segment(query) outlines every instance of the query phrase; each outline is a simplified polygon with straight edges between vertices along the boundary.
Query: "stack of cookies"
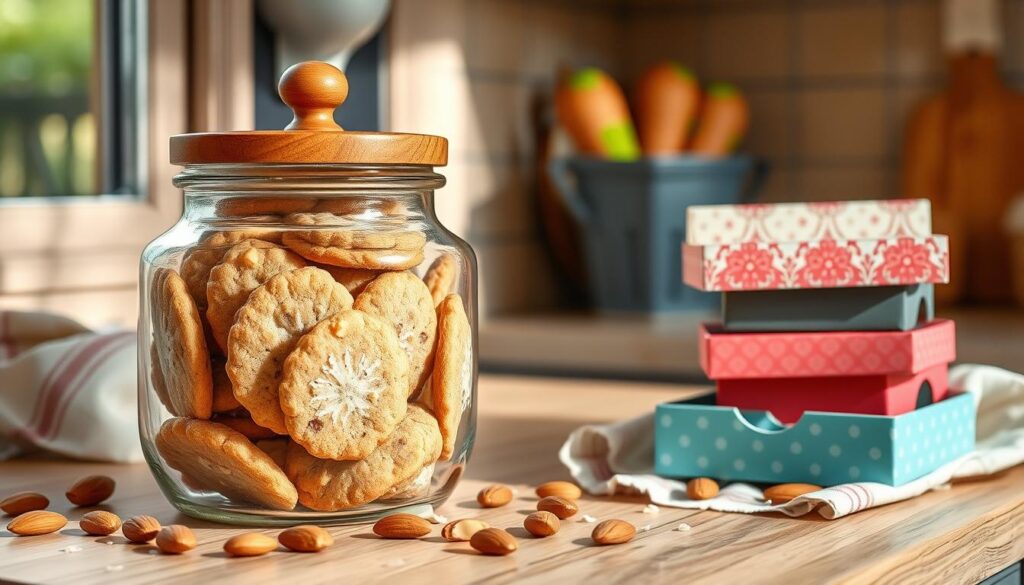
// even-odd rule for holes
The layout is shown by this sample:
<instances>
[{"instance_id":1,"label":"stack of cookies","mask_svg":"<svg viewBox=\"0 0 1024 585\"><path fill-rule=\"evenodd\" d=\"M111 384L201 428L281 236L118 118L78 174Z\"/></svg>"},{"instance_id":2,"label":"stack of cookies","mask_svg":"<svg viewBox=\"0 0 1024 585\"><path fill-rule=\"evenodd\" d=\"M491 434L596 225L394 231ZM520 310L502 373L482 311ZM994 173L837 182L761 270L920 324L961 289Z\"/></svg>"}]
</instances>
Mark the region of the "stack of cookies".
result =
<instances>
[{"instance_id":1,"label":"stack of cookies","mask_svg":"<svg viewBox=\"0 0 1024 585\"><path fill-rule=\"evenodd\" d=\"M475 376L472 331L463 298L454 291L464 259L456 250L442 248L420 278L413 270L425 264L426 235L402 222L357 223L341 210L313 210L286 215L265 228L211 232L184 254L179 271L158 260L149 280L152 332L149 372L153 392L173 417L164 421L154 440L164 463L181 473L182 483L196 491L215 492L242 504L289 511L299 504L316 511L341 511L376 501L420 498L428 493L436 462L463 458L465 446L456 443L462 417L471 403ZM284 209L300 201L284 200Z\"/></svg>"}]
</instances>

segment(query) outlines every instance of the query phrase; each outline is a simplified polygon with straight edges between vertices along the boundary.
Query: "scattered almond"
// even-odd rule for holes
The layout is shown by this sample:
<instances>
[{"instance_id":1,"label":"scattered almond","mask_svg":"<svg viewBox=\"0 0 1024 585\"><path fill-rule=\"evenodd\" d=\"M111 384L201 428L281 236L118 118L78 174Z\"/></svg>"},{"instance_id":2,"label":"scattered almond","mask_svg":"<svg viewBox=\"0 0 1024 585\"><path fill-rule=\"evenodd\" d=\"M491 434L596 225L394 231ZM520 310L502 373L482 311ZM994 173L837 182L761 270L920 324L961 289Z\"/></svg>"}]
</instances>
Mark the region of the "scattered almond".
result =
<instances>
[{"instance_id":1,"label":"scattered almond","mask_svg":"<svg viewBox=\"0 0 1024 585\"><path fill-rule=\"evenodd\" d=\"M278 547L278 541L267 535L260 533L243 533L235 536L227 540L222 548L227 554L237 557L245 557L260 556L269 553Z\"/></svg>"},{"instance_id":2,"label":"scattered almond","mask_svg":"<svg viewBox=\"0 0 1024 585\"><path fill-rule=\"evenodd\" d=\"M58 513L44 510L32 510L19 515L8 523L7 528L10 532L22 536L42 535L52 533L64 527L67 523L67 519L62 515Z\"/></svg>"},{"instance_id":3,"label":"scattered almond","mask_svg":"<svg viewBox=\"0 0 1024 585\"><path fill-rule=\"evenodd\" d=\"M549 496L541 499L537 504L537 510L550 512L560 519L565 519L575 515L578 511L578 507L573 501L557 496Z\"/></svg>"},{"instance_id":4,"label":"scattered almond","mask_svg":"<svg viewBox=\"0 0 1024 585\"><path fill-rule=\"evenodd\" d=\"M615 519L600 522L594 529L591 536L594 542L599 545L610 545L626 543L632 539L636 533L636 528L631 524L623 520Z\"/></svg>"},{"instance_id":5,"label":"scattered almond","mask_svg":"<svg viewBox=\"0 0 1024 585\"><path fill-rule=\"evenodd\" d=\"M186 552L195 548L197 544L196 538L191 529L183 525L170 525L162 528L156 536L156 545L163 554L180 554Z\"/></svg>"},{"instance_id":6,"label":"scattered almond","mask_svg":"<svg viewBox=\"0 0 1024 585\"><path fill-rule=\"evenodd\" d=\"M715 480L704 477L690 479L687 483L687 494L690 499L695 500L704 500L713 498L717 496L719 492L719 485Z\"/></svg>"},{"instance_id":7,"label":"scattered almond","mask_svg":"<svg viewBox=\"0 0 1024 585\"><path fill-rule=\"evenodd\" d=\"M96 510L86 514L79 520L79 528L88 534L98 536L106 536L111 534L118 530L122 525L121 519L116 514L103 510Z\"/></svg>"},{"instance_id":8,"label":"scattered almond","mask_svg":"<svg viewBox=\"0 0 1024 585\"><path fill-rule=\"evenodd\" d=\"M480 505L485 508L494 508L504 506L513 500L513 494L510 488L504 485L495 484L484 488L477 494L477 500Z\"/></svg>"},{"instance_id":9,"label":"scattered almond","mask_svg":"<svg viewBox=\"0 0 1024 585\"><path fill-rule=\"evenodd\" d=\"M140 515L131 518L123 523L121 530L125 538L134 543L145 543L154 539L161 530L161 525L154 517L145 515Z\"/></svg>"},{"instance_id":10,"label":"scattered almond","mask_svg":"<svg viewBox=\"0 0 1024 585\"><path fill-rule=\"evenodd\" d=\"M538 511L528 515L524 520L524 528L533 535L541 538L553 535L559 531L560 525L560 519L552 513L547 511Z\"/></svg>"},{"instance_id":11,"label":"scattered almond","mask_svg":"<svg viewBox=\"0 0 1024 585\"><path fill-rule=\"evenodd\" d=\"M49 504L48 498L41 494L34 492L20 492L7 497L0 501L0 510L9 515L16 516L34 510L41 510L47 508Z\"/></svg>"},{"instance_id":12,"label":"scattered almond","mask_svg":"<svg viewBox=\"0 0 1024 585\"><path fill-rule=\"evenodd\" d=\"M279 534L278 539L279 543L290 550L297 552L317 552L333 544L333 537L324 529L318 526L310 525L300 525L285 530Z\"/></svg>"},{"instance_id":13,"label":"scattered almond","mask_svg":"<svg viewBox=\"0 0 1024 585\"><path fill-rule=\"evenodd\" d=\"M816 491L821 490L820 486L802 483L789 483L772 486L764 490L763 497L765 501L774 504L781 504L786 503L802 495Z\"/></svg>"},{"instance_id":14,"label":"scattered almond","mask_svg":"<svg viewBox=\"0 0 1024 585\"><path fill-rule=\"evenodd\" d=\"M418 516L406 513L399 513L383 517L374 524L373 531L377 535L387 539L417 539L430 533L431 527L428 521Z\"/></svg>"},{"instance_id":15,"label":"scattered almond","mask_svg":"<svg viewBox=\"0 0 1024 585\"><path fill-rule=\"evenodd\" d=\"M95 475L83 478L70 487L66 493L66 497L71 503L81 507L94 506L106 500L113 494L115 487L115 482L111 477L100 475Z\"/></svg>"},{"instance_id":16,"label":"scattered almond","mask_svg":"<svg viewBox=\"0 0 1024 585\"><path fill-rule=\"evenodd\" d=\"M552 481L539 485L535 491L538 497L542 498L550 496L556 496L575 501L579 499L582 495L581 489L573 483L564 481Z\"/></svg>"},{"instance_id":17,"label":"scattered almond","mask_svg":"<svg viewBox=\"0 0 1024 585\"><path fill-rule=\"evenodd\" d=\"M504 530L496 528L485 528L475 533L470 540L470 545L475 549L483 554L487 555L502 556L510 554L516 551L518 547L516 540L513 536Z\"/></svg>"},{"instance_id":18,"label":"scattered almond","mask_svg":"<svg viewBox=\"0 0 1024 585\"><path fill-rule=\"evenodd\" d=\"M461 519L448 522L442 529L441 535L445 540L453 542L462 542L469 541L474 534L483 529L490 528L486 522L476 519Z\"/></svg>"}]
</instances>

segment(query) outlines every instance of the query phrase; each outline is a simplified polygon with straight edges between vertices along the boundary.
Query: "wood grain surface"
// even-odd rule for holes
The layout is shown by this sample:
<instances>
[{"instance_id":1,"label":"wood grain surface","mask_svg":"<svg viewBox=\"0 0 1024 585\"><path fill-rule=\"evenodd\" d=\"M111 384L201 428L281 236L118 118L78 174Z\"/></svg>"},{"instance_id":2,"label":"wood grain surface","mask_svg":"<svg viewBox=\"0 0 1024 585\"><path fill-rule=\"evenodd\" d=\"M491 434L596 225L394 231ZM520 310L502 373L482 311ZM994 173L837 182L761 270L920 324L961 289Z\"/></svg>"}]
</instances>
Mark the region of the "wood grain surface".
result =
<instances>
[{"instance_id":1,"label":"wood grain surface","mask_svg":"<svg viewBox=\"0 0 1024 585\"><path fill-rule=\"evenodd\" d=\"M581 424L608 421L648 412L656 403L704 391L699 387L574 380L485 376L481 381L481 409L477 448L465 479L438 512L450 518L479 517L518 536L520 550L509 557L482 557L464 543L447 543L440 538L440 525L419 541L384 541L373 535L368 525L331 528L336 544L320 554L297 554L279 550L259 558L229 559L221 549L226 539L245 530L192 520L177 513L161 496L145 465L109 465L47 460L23 460L0 463L0 496L20 490L38 490L51 497L51 509L66 514L72 521L59 534L20 538L0 529L0 582L37 583L153 583L174 582L259 584L364 582L415 583L695 583L974 583L1024 557L1024 468L1019 467L992 479L962 483L915 499L828 522L815 515L794 519L775 514L747 515L662 509L656 514L643 514L643 498L584 496L580 512L600 519L621 518L646 529L628 544L595 548L588 537L594 525L568 518L556 536L533 540L521 527L524 516L537 504L531 485L568 476L557 460L557 451L568 433ZM130 545L120 536L90 537L78 530L77 521L88 509L73 509L62 494L76 478L102 472L118 480L118 490L105 507L125 518L146 512L164 523L182 523L194 527L199 543L198 549L177 557L154 554L151 545ZM517 487L517 498L504 508L483 510L475 503L475 493L489 482L507 482ZM684 521L693 528L685 532L674 530ZM260 530L276 537L278 530Z\"/></svg>"}]
</instances>

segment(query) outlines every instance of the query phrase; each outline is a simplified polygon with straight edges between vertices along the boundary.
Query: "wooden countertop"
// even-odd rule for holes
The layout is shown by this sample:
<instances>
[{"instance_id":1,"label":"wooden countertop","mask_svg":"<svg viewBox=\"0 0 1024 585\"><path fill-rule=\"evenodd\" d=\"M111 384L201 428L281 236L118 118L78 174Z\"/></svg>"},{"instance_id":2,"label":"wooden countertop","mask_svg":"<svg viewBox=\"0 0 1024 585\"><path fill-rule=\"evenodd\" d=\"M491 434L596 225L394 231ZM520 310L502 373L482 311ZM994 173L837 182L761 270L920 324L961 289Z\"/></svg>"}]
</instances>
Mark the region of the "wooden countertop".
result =
<instances>
[{"instance_id":1,"label":"wooden countertop","mask_svg":"<svg viewBox=\"0 0 1024 585\"><path fill-rule=\"evenodd\" d=\"M485 376L481 381L481 408L477 448L465 479L438 512L450 518L480 517L521 537L519 551L508 557L480 557L465 543L447 543L439 538L440 527L422 541L383 541L372 535L368 525L332 528L336 545L319 554L307 555L277 551L261 558L227 559L221 548L227 537L245 530L192 520L177 513L158 492L146 465L111 465L35 460L0 463L0 495L23 490L41 491L51 497L51 509L66 514L73 521L58 534L22 538L0 530L0 581L62 583L242 582L246 585L375 581L452 583L479 582L650 583L654 582L931 583L975 583L1024 557L1024 466L987 480L967 482L911 500L828 522L815 515L794 519L775 514L746 515L664 509L655 515L642 514L643 499L583 497L580 511L602 519L617 517L651 528L626 545L597 548L588 539L593 525L568 519L559 534L544 540L530 539L520 527L523 517L535 504L530 484L567 477L557 460L557 450L569 432L582 423L612 420L647 412L658 402L699 392L699 387L612 382ZM196 550L178 557L151 554L152 546L130 545L121 537L85 537L75 522L84 512L70 508L62 493L76 478L93 473L109 474L119 482L108 508L124 518L146 512L163 522L194 526L200 545ZM515 484L519 495L511 505L495 510L478 509L474 494L490 481ZM687 533L673 530L683 521L693 526Z\"/></svg>"}]
</instances>

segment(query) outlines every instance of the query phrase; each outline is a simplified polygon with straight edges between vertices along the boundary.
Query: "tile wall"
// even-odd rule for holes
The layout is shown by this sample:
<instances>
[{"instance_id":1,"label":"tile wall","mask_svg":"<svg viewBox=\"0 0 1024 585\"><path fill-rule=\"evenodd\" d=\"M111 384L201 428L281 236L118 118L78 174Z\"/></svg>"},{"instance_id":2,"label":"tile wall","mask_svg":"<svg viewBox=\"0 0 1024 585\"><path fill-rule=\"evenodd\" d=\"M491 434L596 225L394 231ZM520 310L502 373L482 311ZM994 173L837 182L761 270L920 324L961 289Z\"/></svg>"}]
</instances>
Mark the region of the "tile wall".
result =
<instances>
[{"instance_id":1,"label":"tile wall","mask_svg":"<svg viewBox=\"0 0 1024 585\"><path fill-rule=\"evenodd\" d=\"M861 198L897 195L903 126L909 111L919 99L942 88L945 67L941 43L940 1L936 0L468 0L396 0L392 24L391 127L398 129L442 133L453 141L448 187L438 197L439 214L455 231L470 239L481 259L482 315L535 310L557 305L560 298L534 212L533 149L528 105L536 94L550 92L557 64L598 65L629 84L648 64L663 58L674 58L694 68L702 79L733 81L745 91L751 104L753 124L745 149L768 159L773 169L763 195L770 200ZM1004 69L1011 84L1024 89L1024 0L1004 0Z\"/></svg>"}]
</instances>

